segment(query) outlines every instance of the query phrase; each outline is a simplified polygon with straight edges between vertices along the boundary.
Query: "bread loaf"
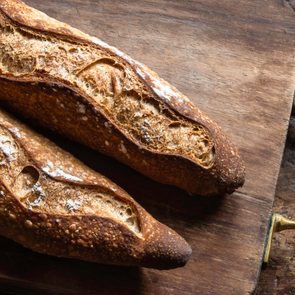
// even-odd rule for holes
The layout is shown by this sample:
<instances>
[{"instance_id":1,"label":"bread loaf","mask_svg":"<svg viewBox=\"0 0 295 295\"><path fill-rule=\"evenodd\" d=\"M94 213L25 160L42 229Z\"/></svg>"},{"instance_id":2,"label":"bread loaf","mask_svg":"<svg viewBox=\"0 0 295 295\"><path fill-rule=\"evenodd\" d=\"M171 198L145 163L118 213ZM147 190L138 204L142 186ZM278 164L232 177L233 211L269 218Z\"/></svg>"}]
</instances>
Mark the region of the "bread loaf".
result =
<instances>
[{"instance_id":1,"label":"bread loaf","mask_svg":"<svg viewBox=\"0 0 295 295\"><path fill-rule=\"evenodd\" d=\"M230 193L244 183L244 167L237 150L217 125L206 116L185 96L145 66L98 39L51 18L17 0L0 0L0 99L15 110L49 128L105 154L109 155L130 166L156 181L177 186L193 194L208 195Z\"/></svg>"},{"instance_id":2,"label":"bread loaf","mask_svg":"<svg viewBox=\"0 0 295 295\"><path fill-rule=\"evenodd\" d=\"M48 140L34 132L7 114L0 110L0 234L21 244L26 247L38 252L57 256L66 257L107 264L128 265L138 265L162 269L167 268L172 268L184 265L191 254L191 248L178 234L153 218L123 190L106 178L93 171Z\"/></svg>"}]
</instances>

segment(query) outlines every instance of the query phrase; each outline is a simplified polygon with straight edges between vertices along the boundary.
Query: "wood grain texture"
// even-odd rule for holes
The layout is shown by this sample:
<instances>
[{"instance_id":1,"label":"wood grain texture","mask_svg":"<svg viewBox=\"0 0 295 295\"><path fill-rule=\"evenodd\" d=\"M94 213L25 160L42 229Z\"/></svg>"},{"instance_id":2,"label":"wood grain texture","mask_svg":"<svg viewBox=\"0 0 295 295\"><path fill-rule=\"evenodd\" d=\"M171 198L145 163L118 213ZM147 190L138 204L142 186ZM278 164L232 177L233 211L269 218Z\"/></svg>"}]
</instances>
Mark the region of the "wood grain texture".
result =
<instances>
[{"instance_id":1,"label":"wood grain texture","mask_svg":"<svg viewBox=\"0 0 295 295\"><path fill-rule=\"evenodd\" d=\"M0 242L1 258L0 271L1 285L6 291L32 289L40 293L78 294L82 293L121 294L248 294L253 292L258 277L275 190L290 112L294 86L295 69L294 65L295 23L294 13L289 4L278 0L256 1L244 0L235 5L230 1L200 1L146 0L136 1L78 0L48 1L26 0L27 3L90 34L95 35L149 66L187 95L225 130L239 147L246 164L247 174L245 186L233 195L214 199L193 198L174 188L155 183L114 161L71 143L54 138L62 145L89 165L118 183L152 214L184 236L193 247L193 256L186 267L170 271L159 271L143 269L126 269L96 265L41 256L23 249L12 243L4 240Z\"/></svg>"}]
</instances>

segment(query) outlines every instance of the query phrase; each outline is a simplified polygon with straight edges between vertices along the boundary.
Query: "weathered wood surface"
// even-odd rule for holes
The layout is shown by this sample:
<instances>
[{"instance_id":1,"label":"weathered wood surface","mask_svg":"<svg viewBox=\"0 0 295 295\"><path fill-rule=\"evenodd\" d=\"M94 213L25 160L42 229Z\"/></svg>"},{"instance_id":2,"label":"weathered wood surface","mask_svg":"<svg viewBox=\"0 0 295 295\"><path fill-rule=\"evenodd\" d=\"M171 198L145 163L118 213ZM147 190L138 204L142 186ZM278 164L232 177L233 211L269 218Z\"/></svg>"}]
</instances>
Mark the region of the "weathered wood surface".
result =
<instances>
[{"instance_id":1,"label":"weathered wood surface","mask_svg":"<svg viewBox=\"0 0 295 295\"><path fill-rule=\"evenodd\" d=\"M271 211L290 112L294 86L295 70L294 56L295 36L295 22L294 13L289 3L278 0L247 0L236 2L225 0L174 1L170 0L113 1L101 0L57 0L47 1L27 0L28 3L58 19L67 22L116 46L149 66L191 98L196 104L219 123L228 132L239 147L247 165L247 177L245 186L233 195L214 199L192 198L174 188L154 183L114 161L68 143L62 143L91 166L105 174L124 188L155 217L173 228L185 237L192 246L194 255L186 267L169 271L113 267L90 264L47 257L32 253L8 241L0 240L0 277L2 289L13 290L35 289L35 293L91 294L250 294L254 290L259 274L269 218Z\"/></svg>"}]
</instances>

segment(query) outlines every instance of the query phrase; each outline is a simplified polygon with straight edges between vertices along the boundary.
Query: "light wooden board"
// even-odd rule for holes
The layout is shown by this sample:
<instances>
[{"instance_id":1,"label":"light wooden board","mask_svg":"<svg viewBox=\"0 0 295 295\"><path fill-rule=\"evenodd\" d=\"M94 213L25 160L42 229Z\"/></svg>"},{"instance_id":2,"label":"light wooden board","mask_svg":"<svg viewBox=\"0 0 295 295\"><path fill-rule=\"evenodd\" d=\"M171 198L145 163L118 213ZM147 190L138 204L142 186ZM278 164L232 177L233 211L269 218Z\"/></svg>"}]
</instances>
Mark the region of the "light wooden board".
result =
<instances>
[{"instance_id":1,"label":"light wooden board","mask_svg":"<svg viewBox=\"0 0 295 295\"><path fill-rule=\"evenodd\" d=\"M295 38L295 15L287 1L275 0L245 0L241 1L217 0L182 1L170 0L111 1L103 0L55 0L49 1L27 0L28 3L56 18L96 36L128 53L133 57L149 66L187 95L225 130L239 147L247 167L247 176L245 186L233 195L222 198L207 199L188 196L177 189L152 182L128 168L107 158L67 142L60 143L94 168L108 176L124 188L153 215L183 235L192 246L194 254L186 267L168 271L104 266L53 258L35 254L5 240L0 240L0 278L2 289L24 294L25 290L35 290L36 294L52 293L57 294L198 294L250 294L255 288L260 269L267 231L290 112L295 80L294 52Z\"/></svg>"}]
</instances>

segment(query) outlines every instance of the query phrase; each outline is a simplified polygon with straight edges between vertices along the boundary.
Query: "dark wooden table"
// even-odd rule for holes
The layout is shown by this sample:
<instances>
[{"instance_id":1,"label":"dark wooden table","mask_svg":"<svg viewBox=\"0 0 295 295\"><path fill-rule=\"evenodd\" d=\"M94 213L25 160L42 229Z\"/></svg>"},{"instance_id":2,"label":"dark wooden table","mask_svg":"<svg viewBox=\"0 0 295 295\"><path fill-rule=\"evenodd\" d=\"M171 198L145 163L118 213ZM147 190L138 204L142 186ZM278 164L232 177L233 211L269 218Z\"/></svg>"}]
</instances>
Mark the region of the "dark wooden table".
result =
<instances>
[{"instance_id":1,"label":"dark wooden table","mask_svg":"<svg viewBox=\"0 0 295 295\"><path fill-rule=\"evenodd\" d=\"M194 0L190 1L158 0L125 1L89 0L55 0L49 1L27 0L26 2L61 20L65 21L118 47L149 66L191 98L196 104L219 123L239 147L247 166L247 176L245 186L234 194L223 198L193 198L174 188L154 183L120 164L68 142L60 143L94 168L108 176L124 188L155 217L173 228L185 237L192 246L194 255L186 267L168 271L103 266L42 256L23 249L8 240L0 239L0 284L3 289L23 294L34 290L35 294L190 294L251 294L254 290L258 279L281 160L289 118L294 87L295 69L294 57L295 39L295 22L294 13L288 1L274 0L246 0L235 2L227 0Z\"/></svg>"}]
</instances>

